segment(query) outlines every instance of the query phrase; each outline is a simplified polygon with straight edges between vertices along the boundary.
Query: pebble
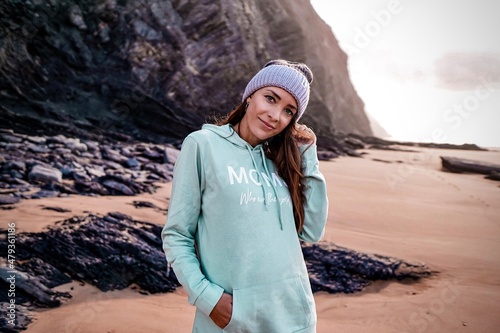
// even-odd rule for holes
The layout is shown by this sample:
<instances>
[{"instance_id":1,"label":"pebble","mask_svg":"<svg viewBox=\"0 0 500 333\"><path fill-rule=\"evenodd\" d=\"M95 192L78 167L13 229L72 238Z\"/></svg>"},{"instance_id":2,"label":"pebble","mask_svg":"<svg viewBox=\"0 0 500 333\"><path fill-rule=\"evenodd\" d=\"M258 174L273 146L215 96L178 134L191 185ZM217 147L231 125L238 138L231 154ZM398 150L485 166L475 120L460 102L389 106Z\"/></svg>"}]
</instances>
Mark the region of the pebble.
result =
<instances>
[{"instance_id":1,"label":"pebble","mask_svg":"<svg viewBox=\"0 0 500 333\"><path fill-rule=\"evenodd\" d=\"M51 167L47 167L42 165L35 165L29 173L28 177L30 181L41 182L45 183L50 182L56 182L60 183L62 180L62 172L59 170Z\"/></svg>"},{"instance_id":2,"label":"pebble","mask_svg":"<svg viewBox=\"0 0 500 333\"><path fill-rule=\"evenodd\" d=\"M8 195L0 195L0 205L9 205L18 203L21 200L19 199L21 198Z\"/></svg>"}]
</instances>

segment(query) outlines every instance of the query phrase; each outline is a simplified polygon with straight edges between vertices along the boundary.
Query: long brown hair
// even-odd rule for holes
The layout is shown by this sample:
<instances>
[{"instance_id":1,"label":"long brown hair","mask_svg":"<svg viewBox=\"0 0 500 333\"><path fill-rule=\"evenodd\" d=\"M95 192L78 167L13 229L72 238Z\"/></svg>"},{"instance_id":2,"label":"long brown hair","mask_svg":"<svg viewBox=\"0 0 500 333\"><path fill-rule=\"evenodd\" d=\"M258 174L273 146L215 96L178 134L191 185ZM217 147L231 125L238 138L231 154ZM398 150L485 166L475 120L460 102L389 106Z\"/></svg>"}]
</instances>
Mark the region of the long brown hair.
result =
<instances>
[{"instance_id":1,"label":"long brown hair","mask_svg":"<svg viewBox=\"0 0 500 333\"><path fill-rule=\"evenodd\" d=\"M303 206L304 202L303 186L304 176L301 169L302 157L298 148L298 138L306 139L313 139L310 133L297 129L296 125L296 113L289 124L282 132L265 142L264 146L264 150L267 157L272 160L276 167L279 175L286 183L292 200L295 224L297 232L301 232L304 222L304 210ZM245 114L246 110L246 103L244 102L234 109L226 116L216 120L216 125L221 125L230 124L234 126L240 122Z\"/></svg>"}]
</instances>

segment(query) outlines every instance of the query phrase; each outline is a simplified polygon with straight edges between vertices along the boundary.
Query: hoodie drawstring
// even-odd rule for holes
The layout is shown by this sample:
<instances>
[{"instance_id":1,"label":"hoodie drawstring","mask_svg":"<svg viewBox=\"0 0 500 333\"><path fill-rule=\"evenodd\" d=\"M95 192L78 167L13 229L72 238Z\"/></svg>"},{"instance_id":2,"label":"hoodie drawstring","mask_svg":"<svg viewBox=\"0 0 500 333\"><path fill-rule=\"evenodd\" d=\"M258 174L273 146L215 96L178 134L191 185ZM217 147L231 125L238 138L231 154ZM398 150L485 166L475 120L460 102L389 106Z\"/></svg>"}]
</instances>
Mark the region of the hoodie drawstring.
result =
<instances>
[{"instance_id":1,"label":"hoodie drawstring","mask_svg":"<svg viewBox=\"0 0 500 333\"><path fill-rule=\"evenodd\" d=\"M263 190L264 201L265 205L265 209L268 210L268 206L267 193L261 176L258 171L259 169L253 155L252 151L249 146L246 146L247 150L249 153L252 160L253 166L253 168L257 171L257 175L259 179L261 182L261 186ZM264 165L266 172L269 178L269 174L268 172L264 162ZM262 152L262 147L260 147L261 149Z\"/></svg>"},{"instance_id":2,"label":"hoodie drawstring","mask_svg":"<svg viewBox=\"0 0 500 333\"><path fill-rule=\"evenodd\" d=\"M275 187L273 184L272 178L269 171L267 166L265 153L261 144L260 149L260 150L263 166L272 188L277 201L277 202L279 209L279 217L280 229L283 230L282 213L282 206L280 202L279 201L278 195ZM267 208L267 202L266 204L266 210ZM264 193L265 193L265 189L264 188ZM264 187L263 184L261 185Z\"/></svg>"}]
</instances>

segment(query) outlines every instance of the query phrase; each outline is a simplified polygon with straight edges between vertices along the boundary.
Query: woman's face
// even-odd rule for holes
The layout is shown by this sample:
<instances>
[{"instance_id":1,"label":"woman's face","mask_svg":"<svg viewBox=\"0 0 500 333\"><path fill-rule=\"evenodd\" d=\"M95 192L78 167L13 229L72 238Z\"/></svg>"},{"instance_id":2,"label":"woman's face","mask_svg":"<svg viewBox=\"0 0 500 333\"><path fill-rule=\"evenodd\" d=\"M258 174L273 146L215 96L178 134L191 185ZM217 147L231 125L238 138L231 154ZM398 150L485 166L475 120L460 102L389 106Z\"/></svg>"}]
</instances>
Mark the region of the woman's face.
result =
<instances>
[{"instance_id":1,"label":"woman's face","mask_svg":"<svg viewBox=\"0 0 500 333\"><path fill-rule=\"evenodd\" d=\"M249 97L247 99L248 106L246 112L239 125L238 131L240 136L250 144L254 146L282 132L292 120L297 111L297 103L293 96L285 90L278 87L271 86L259 89Z\"/></svg>"}]
</instances>

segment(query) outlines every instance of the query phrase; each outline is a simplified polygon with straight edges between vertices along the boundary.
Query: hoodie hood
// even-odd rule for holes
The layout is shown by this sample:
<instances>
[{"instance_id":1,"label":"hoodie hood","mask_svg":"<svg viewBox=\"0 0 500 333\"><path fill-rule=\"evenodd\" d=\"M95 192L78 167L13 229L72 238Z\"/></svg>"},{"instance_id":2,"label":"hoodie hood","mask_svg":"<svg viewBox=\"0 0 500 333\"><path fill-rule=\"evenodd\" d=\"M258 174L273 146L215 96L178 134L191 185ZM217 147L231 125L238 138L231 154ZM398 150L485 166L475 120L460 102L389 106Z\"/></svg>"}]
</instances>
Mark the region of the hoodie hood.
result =
<instances>
[{"instance_id":1,"label":"hoodie hood","mask_svg":"<svg viewBox=\"0 0 500 333\"><path fill-rule=\"evenodd\" d=\"M211 131L230 142L239 147L245 149L250 149L250 150L262 147L262 144L257 145L254 147L250 145L250 144L240 137L231 124L222 125L204 124L202 129Z\"/></svg>"}]
</instances>

